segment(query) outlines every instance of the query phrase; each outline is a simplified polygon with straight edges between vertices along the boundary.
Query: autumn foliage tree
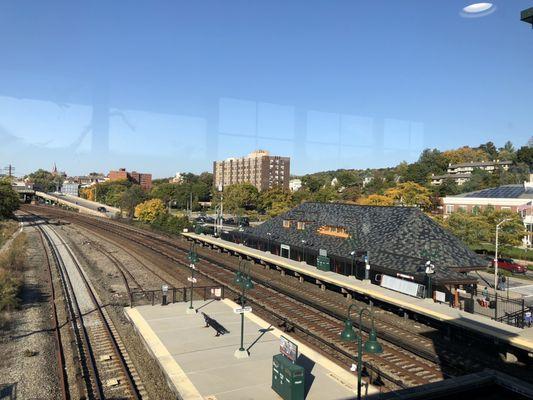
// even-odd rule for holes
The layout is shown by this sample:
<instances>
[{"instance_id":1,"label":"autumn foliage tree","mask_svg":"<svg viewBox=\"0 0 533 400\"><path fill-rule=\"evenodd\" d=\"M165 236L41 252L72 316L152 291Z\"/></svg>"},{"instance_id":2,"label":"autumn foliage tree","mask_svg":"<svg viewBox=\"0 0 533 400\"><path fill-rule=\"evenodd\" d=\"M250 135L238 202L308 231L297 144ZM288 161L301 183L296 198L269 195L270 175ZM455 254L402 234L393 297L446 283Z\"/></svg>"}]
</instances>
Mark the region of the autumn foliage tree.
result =
<instances>
[{"instance_id":1,"label":"autumn foliage tree","mask_svg":"<svg viewBox=\"0 0 533 400\"><path fill-rule=\"evenodd\" d=\"M151 199L140 204L135 207L135 217L139 219L141 222L151 223L157 219L160 215L166 212L164 203L159 199Z\"/></svg>"}]
</instances>

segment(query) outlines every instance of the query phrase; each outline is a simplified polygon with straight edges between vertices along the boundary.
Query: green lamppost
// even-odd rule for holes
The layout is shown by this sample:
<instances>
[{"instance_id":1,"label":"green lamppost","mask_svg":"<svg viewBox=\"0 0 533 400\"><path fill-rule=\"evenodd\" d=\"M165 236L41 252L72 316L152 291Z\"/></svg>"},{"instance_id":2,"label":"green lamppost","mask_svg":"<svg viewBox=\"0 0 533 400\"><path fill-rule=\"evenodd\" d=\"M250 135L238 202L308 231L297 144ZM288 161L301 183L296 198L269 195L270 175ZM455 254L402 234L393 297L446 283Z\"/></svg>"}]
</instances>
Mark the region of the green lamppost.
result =
<instances>
[{"instance_id":1,"label":"green lamppost","mask_svg":"<svg viewBox=\"0 0 533 400\"><path fill-rule=\"evenodd\" d=\"M190 262L191 276L188 280L190 280L191 284L190 293L190 305L186 312L188 314L196 314L196 310L193 307L193 294L194 284L196 280L194 276L195 269L196 269L195 265L198 261L198 256L196 252L196 244L193 242L190 247L190 252L189 250L188 258Z\"/></svg>"},{"instance_id":2,"label":"green lamppost","mask_svg":"<svg viewBox=\"0 0 533 400\"><path fill-rule=\"evenodd\" d=\"M241 260L239 264L239 268L234 280L234 283L241 287L241 292L240 298L241 302L241 308L234 311L241 314L241 325L240 348L236 350L234 354L236 358L245 358L249 357L249 353L244 347L244 313L251 311L251 308L245 306L246 301L245 294L246 290L254 289L254 285L249 275L250 267L249 263L245 260Z\"/></svg>"},{"instance_id":3,"label":"green lamppost","mask_svg":"<svg viewBox=\"0 0 533 400\"><path fill-rule=\"evenodd\" d=\"M357 373L358 377L357 388L357 399L361 400L362 372L362 358L363 354L362 331L362 315L366 310L371 316L372 325L368 340L364 343L364 352L371 354L378 354L383 352L383 349L381 345L378 341L376 331L374 325L374 317L372 309L365 307L359 311L359 334L358 336L353 328L353 323L350 317L351 308L356 306L355 304L351 304L348 308L347 317L344 328L340 335L341 340L345 342L353 342L357 341L358 345L357 364Z\"/></svg>"}]
</instances>

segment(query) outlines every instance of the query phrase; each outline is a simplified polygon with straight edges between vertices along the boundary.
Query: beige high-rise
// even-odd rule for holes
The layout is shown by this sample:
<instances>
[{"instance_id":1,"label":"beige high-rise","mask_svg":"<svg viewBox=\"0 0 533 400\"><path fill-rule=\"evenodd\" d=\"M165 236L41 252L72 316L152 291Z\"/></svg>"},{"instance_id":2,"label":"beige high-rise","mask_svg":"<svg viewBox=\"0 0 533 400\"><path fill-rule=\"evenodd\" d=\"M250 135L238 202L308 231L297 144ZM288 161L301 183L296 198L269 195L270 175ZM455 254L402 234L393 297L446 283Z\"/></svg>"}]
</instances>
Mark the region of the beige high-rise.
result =
<instances>
[{"instance_id":1,"label":"beige high-rise","mask_svg":"<svg viewBox=\"0 0 533 400\"><path fill-rule=\"evenodd\" d=\"M245 157L239 158L231 158L221 161L215 161L213 164L214 183L216 188L220 190L229 185L240 183L249 183L253 185L260 191L278 186L287 189L289 188L290 166L290 157L271 156L268 151L262 150L256 150Z\"/></svg>"}]
</instances>

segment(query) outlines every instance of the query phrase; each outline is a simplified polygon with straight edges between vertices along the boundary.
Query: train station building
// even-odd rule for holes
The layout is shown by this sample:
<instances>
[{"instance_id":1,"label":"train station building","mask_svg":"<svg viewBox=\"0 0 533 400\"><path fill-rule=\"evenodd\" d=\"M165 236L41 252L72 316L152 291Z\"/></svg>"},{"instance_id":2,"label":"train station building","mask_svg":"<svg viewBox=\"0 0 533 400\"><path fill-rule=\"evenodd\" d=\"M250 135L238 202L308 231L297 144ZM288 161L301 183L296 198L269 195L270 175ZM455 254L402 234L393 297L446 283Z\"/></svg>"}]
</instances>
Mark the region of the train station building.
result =
<instances>
[{"instance_id":1,"label":"train station building","mask_svg":"<svg viewBox=\"0 0 533 400\"><path fill-rule=\"evenodd\" d=\"M448 232L417 208L368 206L346 204L309 202L303 204L256 227L242 228L236 231L224 233L222 238L298 261L303 261L320 269L362 279L367 278L375 282L385 275L426 285L429 279L434 287L457 287L477 282L466 272L486 268L487 263L457 238Z\"/></svg>"}]
</instances>

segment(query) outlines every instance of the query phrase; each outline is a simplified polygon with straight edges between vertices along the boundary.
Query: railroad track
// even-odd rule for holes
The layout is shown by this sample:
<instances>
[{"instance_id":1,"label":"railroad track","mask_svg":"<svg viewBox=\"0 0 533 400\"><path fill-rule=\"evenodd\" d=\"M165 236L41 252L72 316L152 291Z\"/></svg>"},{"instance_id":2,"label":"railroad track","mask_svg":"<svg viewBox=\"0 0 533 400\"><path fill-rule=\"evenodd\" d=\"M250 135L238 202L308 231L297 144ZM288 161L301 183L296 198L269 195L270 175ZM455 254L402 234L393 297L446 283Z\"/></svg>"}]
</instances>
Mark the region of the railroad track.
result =
<instances>
[{"instance_id":1,"label":"railroad track","mask_svg":"<svg viewBox=\"0 0 533 400\"><path fill-rule=\"evenodd\" d=\"M39 234L46 256L50 279L52 275L53 264L55 264L62 286L70 326L73 333L75 345L74 362L79 361L81 377L75 377L70 380L76 382L78 397L92 399L146 399L147 395L123 344L106 311L100 304L94 291L72 251L65 242L50 226L33 224ZM57 310L53 307L57 339L58 365L63 398L71 398L71 391L68 385L69 380L66 372L64 347L57 321ZM52 304L56 301L56 292L52 290ZM48 250L53 257L48 257Z\"/></svg>"},{"instance_id":2,"label":"railroad track","mask_svg":"<svg viewBox=\"0 0 533 400\"><path fill-rule=\"evenodd\" d=\"M272 281L259 276L254 268L254 279L258 284L253 292L248 295L249 299L261 309L266 317L274 318L278 322L306 337L325 353L345 366L351 365L357 352L354 344L341 342L338 336L343 326L342 321L338 316L325 313L315 305L303 303L289 294L280 293L279 288L274 286ZM434 360L429 360L386 340L383 355L365 356L367 369L398 387L409 387L442 380L446 375ZM153 235L124 225L106 221L105 223L76 215L59 213L62 218L69 218L92 230L104 231L109 236L120 236L145 247L187 267L175 272L184 283L189 275L186 254L186 242L179 243L161 235ZM238 288L233 283L234 267L225 265L221 268L221 261L208 258L197 265L198 271L206 278L204 284L222 284L237 294Z\"/></svg>"}]
</instances>

